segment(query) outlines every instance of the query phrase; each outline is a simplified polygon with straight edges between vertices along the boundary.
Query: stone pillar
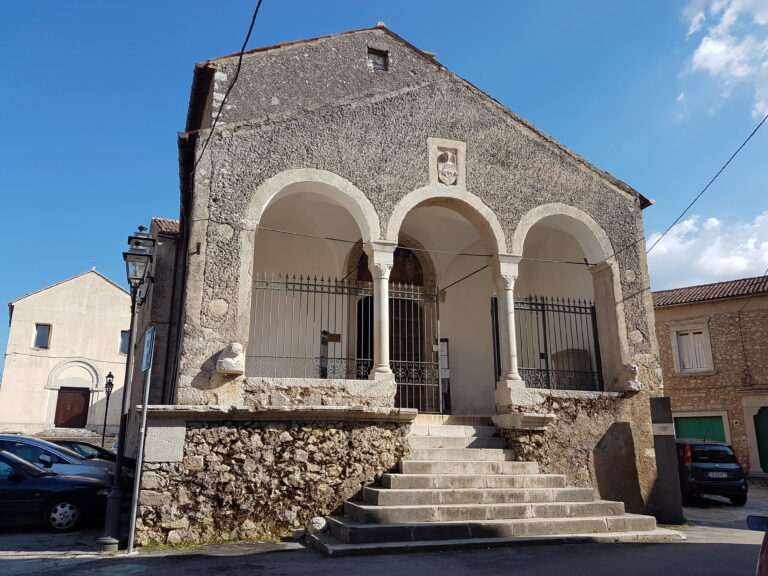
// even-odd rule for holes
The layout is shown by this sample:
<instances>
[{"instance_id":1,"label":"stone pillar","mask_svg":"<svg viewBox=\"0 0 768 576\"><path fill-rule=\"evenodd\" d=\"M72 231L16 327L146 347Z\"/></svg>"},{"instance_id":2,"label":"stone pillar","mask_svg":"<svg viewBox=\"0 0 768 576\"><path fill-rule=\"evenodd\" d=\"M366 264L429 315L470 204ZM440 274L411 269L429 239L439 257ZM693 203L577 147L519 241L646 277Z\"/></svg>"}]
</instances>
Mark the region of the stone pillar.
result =
<instances>
[{"instance_id":1,"label":"stone pillar","mask_svg":"<svg viewBox=\"0 0 768 576\"><path fill-rule=\"evenodd\" d=\"M369 380L385 380L394 381L394 375L390 367L389 306L389 277L394 261L394 252L398 243L383 241L373 241L365 246L365 250L368 257L369 268L373 279L374 305L374 324L373 328L374 340L374 350L373 367L369 375Z\"/></svg>"},{"instance_id":2,"label":"stone pillar","mask_svg":"<svg viewBox=\"0 0 768 576\"><path fill-rule=\"evenodd\" d=\"M496 387L495 399L496 399L497 412L506 412L512 403L512 390L525 388L525 384L518 372L518 367L514 309L514 287L518 274L518 265L521 257L507 254L499 254L496 283L498 287L500 355L502 372Z\"/></svg>"}]
</instances>

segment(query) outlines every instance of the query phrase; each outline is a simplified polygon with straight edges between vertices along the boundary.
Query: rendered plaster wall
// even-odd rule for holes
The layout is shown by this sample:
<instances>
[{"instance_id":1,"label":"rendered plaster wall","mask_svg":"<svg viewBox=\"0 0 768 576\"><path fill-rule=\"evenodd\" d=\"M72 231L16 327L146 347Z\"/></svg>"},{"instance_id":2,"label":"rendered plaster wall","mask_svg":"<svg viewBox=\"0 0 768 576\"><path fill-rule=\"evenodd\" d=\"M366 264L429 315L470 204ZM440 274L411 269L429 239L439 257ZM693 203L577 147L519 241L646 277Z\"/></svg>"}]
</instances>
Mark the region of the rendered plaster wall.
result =
<instances>
[{"instance_id":1,"label":"rendered plaster wall","mask_svg":"<svg viewBox=\"0 0 768 576\"><path fill-rule=\"evenodd\" d=\"M143 475L136 540L140 546L150 543L171 544L242 540L266 540L286 536L294 529L304 528L312 517L330 514L346 500L394 466L407 452L406 425L339 422L236 422L196 423L187 423L182 462L155 462L147 464Z\"/></svg>"},{"instance_id":2,"label":"rendered plaster wall","mask_svg":"<svg viewBox=\"0 0 768 576\"><path fill-rule=\"evenodd\" d=\"M13 311L0 393L0 431L36 433L53 426L60 387L86 388L90 391L87 428L100 433L104 424L105 396L104 387L106 375L111 371L114 376L114 390L111 396L107 418L107 433L114 433L118 427L126 356L120 353L121 332L130 329L130 298L127 292L92 270L74 278L19 299L12 303ZM35 324L50 324L49 348L34 348Z\"/></svg>"},{"instance_id":3,"label":"rendered plaster wall","mask_svg":"<svg viewBox=\"0 0 768 576\"><path fill-rule=\"evenodd\" d=\"M649 415L649 394L645 392L625 396L585 392L545 391L525 390L517 411L521 412L554 414L557 418L543 431L519 430L502 430L518 461L538 461L542 473L565 474L572 485L595 488L597 497L624 502L629 513L653 512L655 504L656 461Z\"/></svg>"},{"instance_id":4,"label":"rendered plaster wall","mask_svg":"<svg viewBox=\"0 0 768 576\"><path fill-rule=\"evenodd\" d=\"M178 398L181 403L219 403L232 397L232 380L212 374L216 354L231 342L247 340L250 299L242 296L250 282L251 257L256 223L248 208L259 185L281 172L306 167L339 175L363 192L375 209L383 231L396 203L409 193L429 184L427 138L440 137L466 142L466 188L494 212L506 236L508 246L522 215L541 204L564 203L589 214L606 232L616 253L618 278L623 295L627 340L621 360L647 366L645 385L655 390L659 381L639 200L616 182L446 70L433 65L378 30L253 54L246 58L246 64L223 119L232 121L218 129L196 171L192 201L191 246L200 243L200 252L190 254L187 275L186 320ZM392 57L390 73L370 71L364 61L367 43L385 41ZM274 96L279 102L275 114L268 113ZM232 61L218 61L221 71L232 65ZM321 79L328 88L325 92L312 79ZM292 93L298 91L290 102L279 95ZM342 85L345 96L333 95ZM282 70L280 81L272 76ZM218 83L217 95L226 85ZM406 70L398 62L410 62Z\"/></svg>"},{"instance_id":5,"label":"rendered plaster wall","mask_svg":"<svg viewBox=\"0 0 768 576\"><path fill-rule=\"evenodd\" d=\"M739 459L745 467L757 471L761 469L758 454L752 410L745 407L768 406L768 314L768 297L758 295L747 303L745 298L656 309L656 328L658 334L664 380L664 392L671 400L674 416L717 414L725 416L723 423ZM689 322L693 324L704 324L708 327L714 371L705 373L679 373L674 370L671 331L677 322Z\"/></svg>"}]
</instances>

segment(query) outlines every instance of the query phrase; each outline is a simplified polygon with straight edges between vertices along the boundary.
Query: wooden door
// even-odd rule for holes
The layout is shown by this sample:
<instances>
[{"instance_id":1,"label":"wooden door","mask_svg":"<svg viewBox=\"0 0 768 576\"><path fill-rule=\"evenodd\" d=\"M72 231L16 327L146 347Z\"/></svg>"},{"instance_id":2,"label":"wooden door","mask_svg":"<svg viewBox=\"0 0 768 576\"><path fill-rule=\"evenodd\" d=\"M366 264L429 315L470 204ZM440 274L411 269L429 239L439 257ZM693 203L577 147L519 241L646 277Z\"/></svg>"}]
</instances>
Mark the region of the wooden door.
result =
<instances>
[{"instance_id":1,"label":"wooden door","mask_svg":"<svg viewBox=\"0 0 768 576\"><path fill-rule=\"evenodd\" d=\"M84 428L87 422L88 411L90 396L90 391L85 388L63 388L59 389L54 423L55 427L72 428Z\"/></svg>"}]
</instances>

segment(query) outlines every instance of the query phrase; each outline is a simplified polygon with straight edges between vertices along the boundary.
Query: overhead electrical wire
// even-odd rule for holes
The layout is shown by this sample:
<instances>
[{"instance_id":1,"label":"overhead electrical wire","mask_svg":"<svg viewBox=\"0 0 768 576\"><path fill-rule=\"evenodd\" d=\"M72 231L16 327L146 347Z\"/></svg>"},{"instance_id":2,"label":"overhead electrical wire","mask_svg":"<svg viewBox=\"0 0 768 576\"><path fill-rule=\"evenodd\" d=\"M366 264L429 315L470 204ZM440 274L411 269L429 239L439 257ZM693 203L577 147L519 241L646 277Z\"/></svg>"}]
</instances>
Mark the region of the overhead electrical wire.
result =
<instances>
[{"instance_id":1,"label":"overhead electrical wire","mask_svg":"<svg viewBox=\"0 0 768 576\"><path fill-rule=\"evenodd\" d=\"M225 107L226 102L239 77L243 56L252 32L259 11L263 0L258 0L257 4L252 17L248 31L238 56L237 66L232 80L222 100L209 132L208 136L197 159L196 159L189 176L195 173L197 167L204 154L213 135L221 114Z\"/></svg>"}]
</instances>

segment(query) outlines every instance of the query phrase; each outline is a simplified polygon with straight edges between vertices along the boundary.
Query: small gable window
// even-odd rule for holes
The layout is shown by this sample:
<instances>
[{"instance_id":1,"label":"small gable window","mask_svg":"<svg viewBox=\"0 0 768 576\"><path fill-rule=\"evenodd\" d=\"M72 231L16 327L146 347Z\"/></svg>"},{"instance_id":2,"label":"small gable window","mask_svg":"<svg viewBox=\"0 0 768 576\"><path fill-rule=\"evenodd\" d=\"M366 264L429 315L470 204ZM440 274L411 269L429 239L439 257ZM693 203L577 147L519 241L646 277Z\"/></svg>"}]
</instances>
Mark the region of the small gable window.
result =
<instances>
[{"instance_id":1,"label":"small gable window","mask_svg":"<svg viewBox=\"0 0 768 576\"><path fill-rule=\"evenodd\" d=\"M43 349L49 348L50 338L51 326L47 324L35 324L35 333L34 338L33 347Z\"/></svg>"},{"instance_id":2,"label":"small gable window","mask_svg":"<svg viewBox=\"0 0 768 576\"><path fill-rule=\"evenodd\" d=\"M380 71L388 71L389 63L389 59L388 52L368 47L368 65L370 69Z\"/></svg>"}]
</instances>

